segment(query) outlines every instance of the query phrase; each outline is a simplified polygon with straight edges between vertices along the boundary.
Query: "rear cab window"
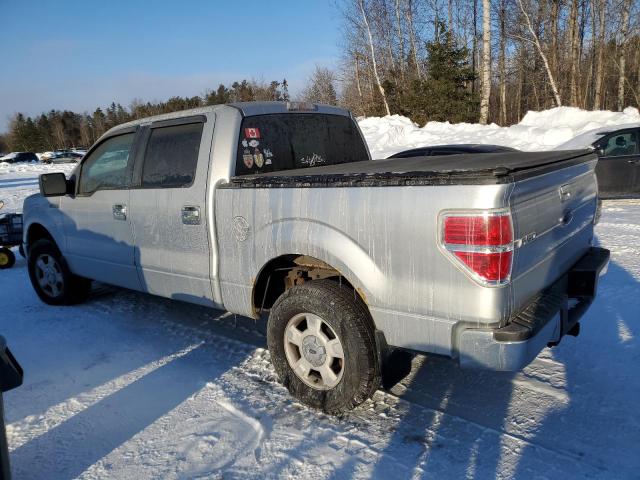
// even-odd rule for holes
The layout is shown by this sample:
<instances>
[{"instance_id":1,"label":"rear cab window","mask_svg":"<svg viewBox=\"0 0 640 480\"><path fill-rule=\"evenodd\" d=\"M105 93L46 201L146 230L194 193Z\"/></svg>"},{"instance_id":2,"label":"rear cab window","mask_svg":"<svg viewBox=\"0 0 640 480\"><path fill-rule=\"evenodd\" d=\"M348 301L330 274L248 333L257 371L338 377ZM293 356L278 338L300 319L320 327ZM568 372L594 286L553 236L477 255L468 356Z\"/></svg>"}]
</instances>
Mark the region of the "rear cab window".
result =
<instances>
[{"instance_id":1,"label":"rear cab window","mask_svg":"<svg viewBox=\"0 0 640 480\"><path fill-rule=\"evenodd\" d=\"M346 116L327 114L301 114L287 113L285 114L270 114L245 117L242 121L238 143L236 166L236 175L246 175L345 163L349 163L370 160L362 137L353 120Z\"/></svg>"}]
</instances>

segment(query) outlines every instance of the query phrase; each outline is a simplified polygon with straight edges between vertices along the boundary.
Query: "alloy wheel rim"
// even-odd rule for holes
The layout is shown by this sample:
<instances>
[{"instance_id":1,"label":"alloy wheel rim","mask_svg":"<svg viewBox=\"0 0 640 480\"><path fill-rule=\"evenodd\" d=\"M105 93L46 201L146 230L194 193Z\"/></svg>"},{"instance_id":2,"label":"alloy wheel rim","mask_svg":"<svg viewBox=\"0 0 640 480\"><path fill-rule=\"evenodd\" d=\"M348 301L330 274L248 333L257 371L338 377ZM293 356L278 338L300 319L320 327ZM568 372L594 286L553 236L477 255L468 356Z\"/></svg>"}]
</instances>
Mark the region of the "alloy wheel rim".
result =
<instances>
[{"instance_id":1,"label":"alloy wheel rim","mask_svg":"<svg viewBox=\"0 0 640 480\"><path fill-rule=\"evenodd\" d=\"M43 292L50 297L54 298L60 295L64 286L62 271L58 262L49 254L42 254L37 257L35 264L35 272L37 281Z\"/></svg>"},{"instance_id":2,"label":"alloy wheel rim","mask_svg":"<svg viewBox=\"0 0 640 480\"><path fill-rule=\"evenodd\" d=\"M312 388L320 390L329 390L340 384L344 371L344 352L341 341L333 329L320 317L314 314L305 312L296 315L289 320L284 333L284 344L285 354L289 365L299 379Z\"/></svg>"}]
</instances>

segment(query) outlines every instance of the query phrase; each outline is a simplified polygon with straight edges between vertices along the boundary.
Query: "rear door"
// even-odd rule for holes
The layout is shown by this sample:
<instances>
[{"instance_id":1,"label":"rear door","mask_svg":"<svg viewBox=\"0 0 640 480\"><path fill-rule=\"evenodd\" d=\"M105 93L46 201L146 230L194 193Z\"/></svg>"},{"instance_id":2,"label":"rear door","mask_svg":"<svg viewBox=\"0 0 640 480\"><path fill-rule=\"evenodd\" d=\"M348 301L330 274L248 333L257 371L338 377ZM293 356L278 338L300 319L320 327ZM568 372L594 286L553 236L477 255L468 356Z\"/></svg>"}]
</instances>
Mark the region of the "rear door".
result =
<instances>
[{"instance_id":1,"label":"rear door","mask_svg":"<svg viewBox=\"0 0 640 480\"><path fill-rule=\"evenodd\" d=\"M596 150L600 156L596 171L600 196L606 198L632 196L640 195L640 152L639 148L640 130L636 129L627 129L618 131L603 138L596 145Z\"/></svg>"},{"instance_id":2,"label":"rear door","mask_svg":"<svg viewBox=\"0 0 640 480\"><path fill-rule=\"evenodd\" d=\"M206 203L207 182L214 121L215 116L190 117L166 121L155 122L145 129L144 152L138 158L134 175L134 187L131 191L131 216L134 235L136 264L143 290L156 295L208 305L213 305L210 277L210 252L206 216L209 207Z\"/></svg>"}]
</instances>

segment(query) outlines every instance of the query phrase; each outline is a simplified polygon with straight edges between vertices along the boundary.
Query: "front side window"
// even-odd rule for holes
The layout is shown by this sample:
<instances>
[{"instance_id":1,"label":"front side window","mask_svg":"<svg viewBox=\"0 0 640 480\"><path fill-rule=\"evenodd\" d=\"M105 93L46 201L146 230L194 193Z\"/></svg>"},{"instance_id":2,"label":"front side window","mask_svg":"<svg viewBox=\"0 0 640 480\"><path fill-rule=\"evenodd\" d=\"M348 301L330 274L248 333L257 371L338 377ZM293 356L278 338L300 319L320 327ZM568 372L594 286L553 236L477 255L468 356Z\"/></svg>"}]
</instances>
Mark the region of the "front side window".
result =
<instances>
[{"instance_id":1,"label":"front side window","mask_svg":"<svg viewBox=\"0 0 640 480\"><path fill-rule=\"evenodd\" d=\"M82 194L88 194L103 189L123 189L128 188L130 181L132 164L133 160L130 155L135 133L129 133L108 139L98 146L83 163L78 191Z\"/></svg>"},{"instance_id":2,"label":"front side window","mask_svg":"<svg viewBox=\"0 0 640 480\"><path fill-rule=\"evenodd\" d=\"M188 124L156 128L152 128L146 149L142 177L142 187L151 188L166 188L185 187L191 185L195 177L197 163L203 128L203 123Z\"/></svg>"},{"instance_id":3,"label":"front side window","mask_svg":"<svg viewBox=\"0 0 640 480\"><path fill-rule=\"evenodd\" d=\"M634 155L638 153L638 135L636 131L628 131L614 134L606 138L601 144L601 148L603 152L603 156L617 156Z\"/></svg>"},{"instance_id":4,"label":"front side window","mask_svg":"<svg viewBox=\"0 0 640 480\"><path fill-rule=\"evenodd\" d=\"M289 114L271 114L245 117L242 122L238 144L236 167L236 175L244 175L354 162L370 160L362 138L352 119L346 116L325 114Z\"/></svg>"}]
</instances>

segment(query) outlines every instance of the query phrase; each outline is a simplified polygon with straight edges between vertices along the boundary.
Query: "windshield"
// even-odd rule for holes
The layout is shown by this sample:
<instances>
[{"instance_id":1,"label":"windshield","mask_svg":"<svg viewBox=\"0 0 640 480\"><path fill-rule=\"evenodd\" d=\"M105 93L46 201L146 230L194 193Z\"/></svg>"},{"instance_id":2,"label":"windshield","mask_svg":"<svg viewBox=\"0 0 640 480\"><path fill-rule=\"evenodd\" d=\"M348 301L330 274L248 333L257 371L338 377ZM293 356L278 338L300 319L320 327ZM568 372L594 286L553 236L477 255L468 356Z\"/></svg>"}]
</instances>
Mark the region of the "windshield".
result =
<instances>
[{"instance_id":1,"label":"windshield","mask_svg":"<svg viewBox=\"0 0 640 480\"><path fill-rule=\"evenodd\" d=\"M323 114L271 114L267 115L252 116L244 118L241 126L237 152L236 175L253 174L369 160L368 152L359 131L351 117Z\"/></svg>"}]
</instances>

